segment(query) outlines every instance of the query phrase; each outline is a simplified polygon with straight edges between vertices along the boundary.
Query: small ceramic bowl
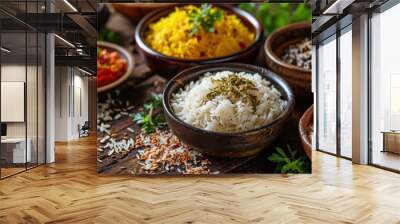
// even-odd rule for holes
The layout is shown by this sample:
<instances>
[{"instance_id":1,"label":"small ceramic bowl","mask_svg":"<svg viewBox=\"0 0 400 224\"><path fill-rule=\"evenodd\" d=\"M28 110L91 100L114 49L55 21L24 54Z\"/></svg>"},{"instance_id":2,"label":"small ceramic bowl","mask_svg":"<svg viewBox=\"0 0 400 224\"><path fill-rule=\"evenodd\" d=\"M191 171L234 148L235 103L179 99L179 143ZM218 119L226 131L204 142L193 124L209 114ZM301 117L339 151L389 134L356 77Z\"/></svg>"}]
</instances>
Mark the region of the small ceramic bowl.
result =
<instances>
[{"instance_id":1,"label":"small ceramic bowl","mask_svg":"<svg viewBox=\"0 0 400 224\"><path fill-rule=\"evenodd\" d=\"M263 28L260 22L252 15L243 10L227 5L217 5L221 8L230 13L237 15L250 30L256 34L254 43L245 49L230 55L207 59L188 59L168 56L154 50L144 42L144 35L149 25L157 21L161 18L166 16L176 8L172 7L167 9L163 9L149 14L141 20L136 28L135 35L135 40L139 50L144 56L148 65L152 70L168 79L185 69L191 67L204 64L212 64L230 62L237 62L250 63L254 61L259 52L259 47L262 43L263 39Z\"/></svg>"},{"instance_id":2,"label":"small ceramic bowl","mask_svg":"<svg viewBox=\"0 0 400 224\"><path fill-rule=\"evenodd\" d=\"M98 47L108 49L113 51L117 51L121 56L121 57L125 58L128 64L126 72L118 79L115 81L103 86L98 87L97 90L98 93L107 91L112 89L118 86L128 79L131 75L133 71L135 62L133 57L129 51L128 51L122 47L112 43L100 41L98 41L97 44Z\"/></svg>"},{"instance_id":3,"label":"small ceramic bowl","mask_svg":"<svg viewBox=\"0 0 400 224\"><path fill-rule=\"evenodd\" d=\"M163 97L163 106L165 115L168 125L174 134L185 143L198 151L212 156L221 157L245 157L254 155L266 148L278 137L284 123L289 117L293 111L295 98L291 89L285 81L277 75L266 69L252 65L233 63L227 63L223 64L205 65L190 68L183 71L171 79L167 84L164 90ZM256 73L260 74L263 78L271 82L281 94L283 99L287 101L287 105L284 111L273 121L268 124L248 131L233 133L225 133L209 131L195 127L183 121L176 116L170 103L172 94L191 82L196 80L208 72L227 71L225 70L239 72Z\"/></svg>"},{"instance_id":4,"label":"small ceramic bowl","mask_svg":"<svg viewBox=\"0 0 400 224\"><path fill-rule=\"evenodd\" d=\"M311 160L312 157L312 147L311 140L312 140L309 135L310 130L310 126L314 125L313 124L313 106L312 106L308 108L302 116L299 123L299 131L302 144L303 148L307 155Z\"/></svg>"},{"instance_id":5,"label":"small ceramic bowl","mask_svg":"<svg viewBox=\"0 0 400 224\"><path fill-rule=\"evenodd\" d=\"M307 37L311 40L311 23L307 22L298 23L292 24L277 30L270 35L265 42L264 48L265 56L265 60L267 67L284 78L289 84L293 89L295 93L298 98L307 99L309 100L312 99L311 86L311 71L285 62L281 58L284 53L284 49L286 49L289 45L301 40Z\"/></svg>"}]
</instances>

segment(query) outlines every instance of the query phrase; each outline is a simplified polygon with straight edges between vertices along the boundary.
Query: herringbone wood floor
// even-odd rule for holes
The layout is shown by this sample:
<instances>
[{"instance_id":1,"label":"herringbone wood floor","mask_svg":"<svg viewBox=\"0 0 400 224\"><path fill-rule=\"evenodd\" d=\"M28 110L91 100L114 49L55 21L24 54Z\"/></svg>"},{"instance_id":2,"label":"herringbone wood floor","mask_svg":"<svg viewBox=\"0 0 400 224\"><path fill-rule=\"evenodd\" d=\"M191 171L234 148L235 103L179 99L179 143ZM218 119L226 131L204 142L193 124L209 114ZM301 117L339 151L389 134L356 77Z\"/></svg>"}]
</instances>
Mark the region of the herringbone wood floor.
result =
<instances>
[{"instance_id":1,"label":"herringbone wood floor","mask_svg":"<svg viewBox=\"0 0 400 224\"><path fill-rule=\"evenodd\" d=\"M321 153L314 153L313 174L288 176L274 175L254 175L219 177L162 178L106 177L98 176L96 172L96 150L94 137L77 142L57 145L57 163L43 166L19 175L0 181L0 223L165 223L371 223L375 224L400 223L400 175L367 166L352 165L349 161L340 159Z\"/></svg>"}]
</instances>

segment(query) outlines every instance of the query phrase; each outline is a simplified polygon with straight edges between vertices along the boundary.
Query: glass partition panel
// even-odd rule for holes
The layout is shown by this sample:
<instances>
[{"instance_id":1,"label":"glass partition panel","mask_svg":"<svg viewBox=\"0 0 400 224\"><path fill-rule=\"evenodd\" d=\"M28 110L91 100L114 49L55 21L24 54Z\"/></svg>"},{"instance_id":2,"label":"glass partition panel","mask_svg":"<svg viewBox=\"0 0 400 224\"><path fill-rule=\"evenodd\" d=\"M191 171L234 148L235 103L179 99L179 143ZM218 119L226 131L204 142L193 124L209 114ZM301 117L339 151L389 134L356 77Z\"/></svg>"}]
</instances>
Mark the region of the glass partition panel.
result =
<instances>
[{"instance_id":1,"label":"glass partition panel","mask_svg":"<svg viewBox=\"0 0 400 224\"><path fill-rule=\"evenodd\" d=\"M336 98L337 94L336 87L336 36L333 36L318 46L318 87L317 85L318 99L317 104L318 110L317 119L318 131L317 135L318 149L324 151L331 153L336 153Z\"/></svg>"},{"instance_id":2,"label":"glass partition panel","mask_svg":"<svg viewBox=\"0 0 400 224\"><path fill-rule=\"evenodd\" d=\"M2 168L2 178L26 170L26 162L31 162L31 151L26 139L26 113L25 109L26 89L26 76L27 72L26 59L26 33L24 32L1 33L1 38L2 53L1 62L1 111L2 133L1 146Z\"/></svg>"},{"instance_id":3,"label":"glass partition panel","mask_svg":"<svg viewBox=\"0 0 400 224\"><path fill-rule=\"evenodd\" d=\"M31 1L20 0L12 1L0 1L1 12L0 13L0 83L1 94L0 101L1 142L0 147L0 179L36 166L45 162L45 94L46 90L45 79L45 64L46 57L45 46L46 42L45 38L45 34L24 23L26 19L27 13L43 13L45 9L45 0L39 0ZM39 17L31 17L34 19Z\"/></svg>"}]
</instances>

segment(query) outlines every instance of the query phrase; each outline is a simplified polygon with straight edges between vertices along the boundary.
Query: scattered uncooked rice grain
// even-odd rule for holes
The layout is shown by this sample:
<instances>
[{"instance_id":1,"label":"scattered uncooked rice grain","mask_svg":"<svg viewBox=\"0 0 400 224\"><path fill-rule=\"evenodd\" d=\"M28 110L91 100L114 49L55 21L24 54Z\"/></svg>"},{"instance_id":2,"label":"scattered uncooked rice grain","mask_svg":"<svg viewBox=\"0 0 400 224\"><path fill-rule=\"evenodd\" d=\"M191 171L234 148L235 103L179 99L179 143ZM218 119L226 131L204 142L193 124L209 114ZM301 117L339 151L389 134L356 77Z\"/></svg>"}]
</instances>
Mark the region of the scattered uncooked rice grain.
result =
<instances>
[{"instance_id":1,"label":"scattered uncooked rice grain","mask_svg":"<svg viewBox=\"0 0 400 224\"><path fill-rule=\"evenodd\" d=\"M136 147L139 148L137 157L141 166L141 171L147 174L162 173L200 174L209 174L211 164L209 160L204 158L201 153L197 152L181 142L178 138L169 131L163 131L157 130L156 132L146 135L141 134L136 137Z\"/></svg>"},{"instance_id":2,"label":"scattered uncooked rice grain","mask_svg":"<svg viewBox=\"0 0 400 224\"><path fill-rule=\"evenodd\" d=\"M222 71L214 73L207 73L197 81L192 82L176 92L173 96L171 102L172 107L176 115L185 122L199 128L211 131L222 132L237 132L250 130L267 124L272 121L283 112L286 107L287 102L281 98L280 92L268 81L263 78L258 74L251 74L243 72L237 73L229 71ZM224 89L232 89L227 92L223 92ZM233 80L227 84L226 80ZM230 86L233 85L240 85L236 83L240 83L241 86ZM240 91L234 91L237 87ZM227 85L222 87L217 85Z\"/></svg>"}]
</instances>

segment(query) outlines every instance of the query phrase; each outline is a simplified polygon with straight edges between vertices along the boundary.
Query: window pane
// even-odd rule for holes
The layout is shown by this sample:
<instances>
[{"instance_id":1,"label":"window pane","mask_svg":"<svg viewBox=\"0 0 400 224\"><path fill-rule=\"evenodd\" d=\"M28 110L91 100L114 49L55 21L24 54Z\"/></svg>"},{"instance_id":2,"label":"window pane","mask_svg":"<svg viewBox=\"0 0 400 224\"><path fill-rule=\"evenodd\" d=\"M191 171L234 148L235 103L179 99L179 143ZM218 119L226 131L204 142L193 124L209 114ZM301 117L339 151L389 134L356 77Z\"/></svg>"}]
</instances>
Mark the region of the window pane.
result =
<instances>
[{"instance_id":1,"label":"window pane","mask_svg":"<svg viewBox=\"0 0 400 224\"><path fill-rule=\"evenodd\" d=\"M332 153L336 153L336 41L334 36L328 42L323 44L319 46L318 51L318 106L318 115L317 119L318 125L318 149Z\"/></svg>"},{"instance_id":2,"label":"window pane","mask_svg":"<svg viewBox=\"0 0 400 224\"><path fill-rule=\"evenodd\" d=\"M371 94L371 117L372 123L371 127L372 141L372 163L398 170L400 170L400 133L389 133L392 131L400 131L400 112L399 108L400 84L400 66L399 59L400 45L397 43L400 38L400 32L393 27L398 27L398 21L400 21L400 5L397 5L382 13L374 15L371 20L372 36L372 52L371 56L372 62L371 86L372 90ZM385 139L383 132L388 132Z\"/></svg>"},{"instance_id":3,"label":"window pane","mask_svg":"<svg viewBox=\"0 0 400 224\"><path fill-rule=\"evenodd\" d=\"M352 34L351 29L345 33L341 35L340 40L340 104L340 123L341 145L340 147L341 151L341 155L347 157L352 158Z\"/></svg>"}]
</instances>

